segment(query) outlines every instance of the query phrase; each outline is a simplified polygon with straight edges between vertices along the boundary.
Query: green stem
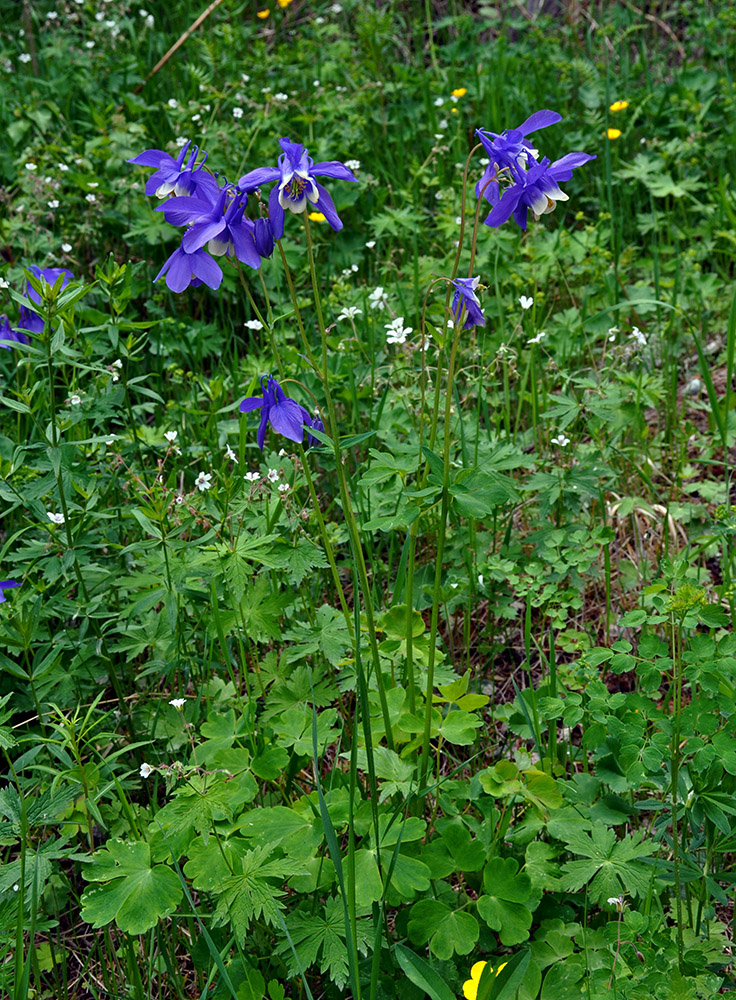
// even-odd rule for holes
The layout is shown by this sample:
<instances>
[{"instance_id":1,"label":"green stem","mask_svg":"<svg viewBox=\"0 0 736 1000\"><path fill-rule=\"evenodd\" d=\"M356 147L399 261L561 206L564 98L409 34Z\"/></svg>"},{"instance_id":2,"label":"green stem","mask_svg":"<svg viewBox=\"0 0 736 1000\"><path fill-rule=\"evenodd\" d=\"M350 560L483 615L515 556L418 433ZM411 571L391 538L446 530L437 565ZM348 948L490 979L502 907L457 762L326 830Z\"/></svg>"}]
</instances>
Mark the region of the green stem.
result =
<instances>
[{"instance_id":1,"label":"green stem","mask_svg":"<svg viewBox=\"0 0 736 1000\"><path fill-rule=\"evenodd\" d=\"M340 451L337 417L333 398L329 387L327 341L308 217L305 212L304 219L311 278L318 323L322 346L322 377L334 454L341 502L364 600L366 621L372 657L388 746L393 749L392 730L376 635L372 596L358 526L351 504L345 470ZM360 642L360 637L356 635L356 641Z\"/></svg>"}]
</instances>

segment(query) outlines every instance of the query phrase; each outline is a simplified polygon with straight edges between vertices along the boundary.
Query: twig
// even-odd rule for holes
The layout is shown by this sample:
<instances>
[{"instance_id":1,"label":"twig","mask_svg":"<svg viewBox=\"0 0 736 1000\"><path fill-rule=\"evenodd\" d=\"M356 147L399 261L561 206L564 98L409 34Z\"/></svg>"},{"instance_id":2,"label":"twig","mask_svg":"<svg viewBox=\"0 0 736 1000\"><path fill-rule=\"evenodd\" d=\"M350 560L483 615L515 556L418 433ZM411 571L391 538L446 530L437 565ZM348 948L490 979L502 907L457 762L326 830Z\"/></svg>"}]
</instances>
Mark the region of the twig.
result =
<instances>
[{"instance_id":1,"label":"twig","mask_svg":"<svg viewBox=\"0 0 736 1000\"><path fill-rule=\"evenodd\" d=\"M195 20L190 26L176 41L154 67L143 82L135 88L134 93L139 93L150 80L168 61L174 54L178 50L206 19L224 0L212 0L208 7Z\"/></svg>"}]
</instances>

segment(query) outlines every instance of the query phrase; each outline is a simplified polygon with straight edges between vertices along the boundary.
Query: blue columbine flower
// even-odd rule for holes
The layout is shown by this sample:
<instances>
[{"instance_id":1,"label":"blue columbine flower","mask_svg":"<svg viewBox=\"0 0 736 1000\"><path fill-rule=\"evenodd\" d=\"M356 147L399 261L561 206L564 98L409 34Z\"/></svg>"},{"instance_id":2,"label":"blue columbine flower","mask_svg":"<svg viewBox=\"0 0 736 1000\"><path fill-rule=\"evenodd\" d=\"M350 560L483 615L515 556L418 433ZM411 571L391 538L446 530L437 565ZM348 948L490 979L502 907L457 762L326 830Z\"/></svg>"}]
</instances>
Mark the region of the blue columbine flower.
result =
<instances>
[{"instance_id":1,"label":"blue columbine flower","mask_svg":"<svg viewBox=\"0 0 736 1000\"><path fill-rule=\"evenodd\" d=\"M485 319L482 313L479 300L475 292L481 277L477 276L473 278L460 278L450 282L456 289L454 294L451 307L456 322L460 321L461 315L464 309L465 320L463 324L463 330L475 326L485 326Z\"/></svg>"},{"instance_id":2,"label":"blue columbine flower","mask_svg":"<svg viewBox=\"0 0 736 1000\"><path fill-rule=\"evenodd\" d=\"M176 160L166 152L155 149L146 150L134 158L131 158L126 162L156 168L155 173L146 181L145 191L147 195L155 195L161 199L173 192L176 196L210 195L214 188L215 193L218 188L217 181L203 169L208 154L204 153L201 163L195 168L199 147L195 146L186 163L185 158L191 143L191 139L182 148Z\"/></svg>"},{"instance_id":3,"label":"blue columbine flower","mask_svg":"<svg viewBox=\"0 0 736 1000\"><path fill-rule=\"evenodd\" d=\"M29 338L19 330L13 329L10 325L8 318L5 314L0 314L0 348L11 349L11 343L22 343L26 344L30 342Z\"/></svg>"},{"instance_id":4,"label":"blue columbine flower","mask_svg":"<svg viewBox=\"0 0 736 1000\"><path fill-rule=\"evenodd\" d=\"M323 214L333 230L339 231L343 225L338 215L331 197L324 187L313 178L320 176L358 182L351 170L339 161L326 161L315 164L302 144L294 143L287 137L278 140L283 152L278 158L278 166L258 168L241 177L238 186L244 192L252 191L264 184L278 180L279 184L271 190L269 198L269 217L275 241L283 237L285 210L298 214L304 212L308 204Z\"/></svg>"},{"instance_id":5,"label":"blue columbine flower","mask_svg":"<svg viewBox=\"0 0 736 1000\"><path fill-rule=\"evenodd\" d=\"M548 127L562 120L560 114L546 109L534 113L517 128L498 133L483 129L477 129L476 134L488 154L489 163L476 187L476 197L483 195L494 204L498 201L498 182L494 179L501 170L506 170L510 179L523 182L524 173L528 165L537 161L538 152L525 138L536 130Z\"/></svg>"},{"instance_id":6,"label":"blue columbine flower","mask_svg":"<svg viewBox=\"0 0 736 1000\"><path fill-rule=\"evenodd\" d=\"M493 207L485 221L486 226L499 226L513 214L521 228L526 229L527 213L530 208L536 219L554 210L557 201L569 198L559 187L559 181L569 180L573 170L596 156L578 152L569 154L552 163L546 158L539 160L539 153L526 139L531 133L562 121L558 113L545 109L534 113L517 128L498 133L480 129L475 132L489 155L489 163L476 187L476 195L485 197ZM512 182L502 194L499 184L499 173L501 180L506 179Z\"/></svg>"},{"instance_id":7,"label":"blue columbine flower","mask_svg":"<svg viewBox=\"0 0 736 1000\"><path fill-rule=\"evenodd\" d=\"M53 286L59 278L63 276L61 287L62 291L70 281L74 279L73 273L63 268L41 268L36 265L30 265L29 270L38 278ZM40 315L24 306L20 306L19 312L20 316L19 323L20 328L36 334L43 332L44 326L44 321ZM26 291L26 296L32 301L40 305L41 301L40 294L27 282Z\"/></svg>"},{"instance_id":8,"label":"blue columbine flower","mask_svg":"<svg viewBox=\"0 0 736 1000\"><path fill-rule=\"evenodd\" d=\"M246 397L240 404L240 411L244 413L261 408L261 419L257 434L257 443L262 452L266 430L269 423L276 432L300 444L303 440L305 426L316 426L307 410L294 400L286 396L283 390L272 376L261 378L262 397Z\"/></svg>"},{"instance_id":9,"label":"blue columbine flower","mask_svg":"<svg viewBox=\"0 0 736 1000\"><path fill-rule=\"evenodd\" d=\"M6 600L3 590L18 587L20 586L20 583L14 580L7 580L3 581L0 581L0 603L5 602Z\"/></svg>"},{"instance_id":10,"label":"blue columbine flower","mask_svg":"<svg viewBox=\"0 0 736 1000\"><path fill-rule=\"evenodd\" d=\"M223 275L219 266L203 249L198 249L191 253L187 253L180 245L170 256L164 264L154 281L158 281L166 273L166 284L174 292L181 292L191 285L196 286L204 283L214 290L218 289L221 283Z\"/></svg>"},{"instance_id":11,"label":"blue columbine flower","mask_svg":"<svg viewBox=\"0 0 736 1000\"><path fill-rule=\"evenodd\" d=\"M308 432L307 447L312 447L321 445L322 443L317 437L312 434L310 429L314 429L322 433L325 433L325 428L323 423L319 416L316 415L304 424Z\"/></svg>"},{"instance_id":12,"label":"blue columbine flower","mask_svg":"<svg viewBox=\"0 0 736 1000\"><path fill-rule=\"evenodd\" d=\"M552 163L547 157L530 168L523 183L517 183L506 189L500 199L484 221L487 226L500 226L513 214L515 220L522 229L526 229L528 209L532 211L533 217L537 220L543 215L554 211L557 201L567 201L569 196L560 189L558 182L570 180L574 169L596 157L580 152L573 152Z\"/></svg>"},{"instance_id":13,"label":"blue columbine flower","mask_svg":"<svg viewBox=\"0 0 736 1000\"><path fill-rule=\"evenodd\" d=\"M274 240L272 227L269 219L265 218L257 218L254 223L254 231L256 250L261 258L270 258L274 250Z\"/></svg>"},{"instance_id":14,"label":"blue columbine flower","mask_svg":"<svg viewBox=\"0 0 736 1000\"><path fill-rule=\"evenodd\" d=\"M254 223L244 217L248 197L238 192L234 195L234 189L230 184L218 190L216 201L187 197L174 197L155 210L163 212L168 222L174 225L192 224L182 239L182 248L187 254L191 254L207 245L209 252L216 256L233 255L242 262L255 269L260 267L261 258L256 248Z\"/></svg>"}]
</instances>

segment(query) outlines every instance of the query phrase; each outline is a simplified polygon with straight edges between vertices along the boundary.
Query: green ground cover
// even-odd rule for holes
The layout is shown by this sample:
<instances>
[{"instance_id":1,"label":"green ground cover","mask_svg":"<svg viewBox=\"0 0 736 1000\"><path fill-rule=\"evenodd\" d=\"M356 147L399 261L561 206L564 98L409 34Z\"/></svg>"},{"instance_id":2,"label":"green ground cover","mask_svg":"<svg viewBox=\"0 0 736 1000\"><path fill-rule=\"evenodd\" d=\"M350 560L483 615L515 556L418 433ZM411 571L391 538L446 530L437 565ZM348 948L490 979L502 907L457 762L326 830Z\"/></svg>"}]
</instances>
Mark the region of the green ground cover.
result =
<instances>
[{"instance_id":1,"label":"green ground cover","mask_svg":"<svg viewBox=\"0 0 736 1000\"><path fill-rule=\"evenodd\" d=\"M732 472L736 393L734 4L345 0L220 1L0 0L0 309L0 587L0 994L25 998L445 999L711 998L736 988L731 968L736 846L736 660ZM207 201L257 168L275 167L285 136L328 165L324 197L303 172L261 175L240 215L234 187L216 212ZM196 145L203 171L146 196L154 166L128 163L148 148L187 158ZM486 226L488 182L499 183L550 214ZM502 134L544 108L559 114L503 160L509 134L478 146L476 128ZM576 150L594 157L534 200L533 171ZM227 208L231 253L212 258L195 237ZM483 322L453 279L475 277ZM314 195L305 212L288 212L304 191ZM288 211L278 238L280 188Z\"/></svg>"}]
</instances>

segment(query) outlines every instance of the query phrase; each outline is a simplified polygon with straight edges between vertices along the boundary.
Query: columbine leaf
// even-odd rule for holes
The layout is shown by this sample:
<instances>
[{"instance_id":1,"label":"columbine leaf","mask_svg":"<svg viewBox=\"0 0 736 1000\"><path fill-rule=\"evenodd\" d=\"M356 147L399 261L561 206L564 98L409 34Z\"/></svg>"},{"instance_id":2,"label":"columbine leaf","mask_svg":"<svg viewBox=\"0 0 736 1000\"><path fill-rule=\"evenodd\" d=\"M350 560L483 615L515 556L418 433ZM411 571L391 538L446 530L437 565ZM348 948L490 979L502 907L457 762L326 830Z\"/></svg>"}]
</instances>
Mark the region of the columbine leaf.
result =
<instances>
[{"instance_id":1,"label":"columbine leaf","mask_svg":"<svg viewBox=\"0 0 736 1000\"><path fill-rule=\"evenodd\" d=\"M480 933L479 925L473 916L465 912L452 910L445 904L437 900L427 899L416 903L412 908L408 926L408 934L413 943L420 945L428 943L432 953L442 960L449 960L454 953L462 955L469 954L473 949Z\"/></svg>"},{"instance_id":2,"label":"columbine leaf","mask_svg":"<svg viewBox=\"0 0 736 1000\"><path fill-rule=\"evenodd\" d=\"M113 840L94 855L91 864L82 870L83 877L88 881L100 882L105 884L88 888L82 896L81 918L95 927L102 927L114 921L121 930L133 934L142 934L156 925L159 919L172 913L183 896L177 873L161 863L151 867L149 845L142 841L131 843Z\"/></svg>"}]
</instances>

